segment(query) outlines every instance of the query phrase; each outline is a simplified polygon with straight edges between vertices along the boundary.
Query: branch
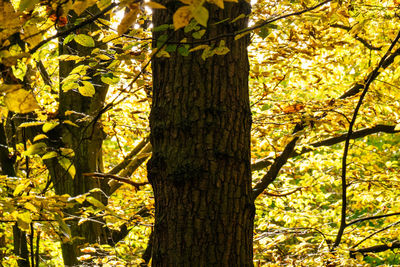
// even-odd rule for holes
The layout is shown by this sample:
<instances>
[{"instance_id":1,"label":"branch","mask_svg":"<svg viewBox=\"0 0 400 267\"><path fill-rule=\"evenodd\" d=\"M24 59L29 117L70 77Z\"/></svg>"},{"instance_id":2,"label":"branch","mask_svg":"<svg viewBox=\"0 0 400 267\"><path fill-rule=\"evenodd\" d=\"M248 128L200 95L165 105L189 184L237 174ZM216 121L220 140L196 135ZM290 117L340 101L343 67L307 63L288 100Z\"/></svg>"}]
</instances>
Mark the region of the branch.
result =
<instances>
[{"instance_id":1,"label":"branch","mask_svg":"<svg viewBox=\"0 0 400 267\"><path fill-rule=\"evenodd\" d=\"M144 146L148 144L149 140L148 141L148 137L146 137L134 148L132 150L124 159L124 160L114 167L108 174L117 174L129 164L132 158L138 154L143 148Z\"/></svg>"},{"instance_id":2,"label":"branch","mask_svg":"<svg viewBox=\"0 0 400 267\"><path fill-rule=\"evenodd\" d=\"M385 244L368 247L356 250L350 250L350 256L351 258L355 258L355 254L358 253L364 254L367 253L371 252L374 253L382 252L388 250L392 250L398 248L400 248L400 241L395 241L389 244Z\"/></svg>"},{"instance_id":3,"label":"branch","mask_svg":"<svg viewBox=\"0 0 400 267\"><path fill-rule=\"evenodd\" d=\"M266 195L276 197L282 197L290 195L298 191L300 191L305 187L299 187L291 191L285 193L279 194L268 192L265 193Z\"/></svg>"},{"instance_id":4,"label":"branch","mask_svg":"<svg viewBox=\"0 0 400 267\"><path fill-rule=\"evenodd\" d=\"M268 171L263 177L259 183L255 185L253 189L253 193L252 197L254 201L276 178L281 168L287 161L290 156L294 150L296 143L299 138L300 137L294 137L286 146L284 150L282 152L275 160Z\"/></svg>"},{"instance_id":5,"label":"branch","mask_svg":"<svg viewBox=\"0 0 400 267\"><path fill-rule=\"evenodd\" d=\"M340 95L339 99L344 99L351 96L355 95L358 93L364 88L364 84L370 83L378 77L381 72L393 63L395 58L399 55L400 55L400 48L399 48L389 55L387 52L385 55L382 59L380 63L378 64L379 68L375 68L366 78L364 82L365 83L356 83L352 88L347 91L341 96Z\"/></svg>"},{"instance_id":6,"label":"branch","mask_svg":"<svg viewBox=\"0 0 400 267\"><path fill-rule=\"evenodd\" d=\"M376 47L369 43L368 42L368 41L360 37L356 34L354 37L357 41L361 42L364 46L371 50L381 51L382 47L383 46ZM348 32L354 27L351 27L339 24L332 24L329 26L336 28L338 28L346 30Z\"/></svg>"},{"instance_id":7,"label":"branch","mask_svg":"<svg viewBox=\"0 0 400 267\"><path fill-rule=\"evenodd\" d=\"M147 143L138 155L131 160L127 166L120 172L120 176L125 177L129 177L135 172L137 168L143 164L150 156L152 147L150 143ZM109 182L110 187L110 191L109 193L111 194L117 190L122 184L118 182L118 179L117 179L112 178L115 180Z\"/></svg>"},{"instance_id":8,"label":"branch","mask_svg":"<svg viewBox=\"0 0 400 267\"><path fill-rule=\"evenodd\" d=\"M112 3L107 7L97 14L78 24L70 28L60 32L42 41L30 50L29 51L30 55L36 52L39 48L48 42L56 38L66 36L71 33L95 21L103 15L118 5L116 3Z\"/></svg>"},{"instance_id":9,"label":"branch","mask_svg":"<svg viewBox=\"0 0 400 267\"><path fill-rule=\"evenodd\" d=\"M393 213L381 215L371 216L366 217L354 220L348 223L347 222L347 227L348 226L361 222L365 221L370 220L378 219L388 217L399 215L400 215L400 212L396 212L398 213Z\"/></svg>"},{"instance_id":10,"label":"branch","mask_svg":"<svg viewBox=\"0 0 400 267\"><path fill-rule=\"evenodd\" d=\"M133 186L137 189L141 186L149 184L148 182L140 182L142 183L135 182L127 178L115 175L102 173L94 172L90 173L84 173L81 175L85 176L89 176L98 178L109 179L113 179L118 181L121 182L129 184Z\"/></svg>"},{"instance_id":11,"label":"branch","mask_svg":"<svg viewBox=\"0 0 400 267\"><path fill-rule=\"evenodd\" d=\"M385 54L381 59L379 63L370 74L367 78L363 87L364 88L354 111L352 119L349 125L348 134L346 138L345 143L342 162L342 172L341 176L342 194L342 202L340 224L336 238L334 243L331 249L333 251L340 243L346 227L348 226L346 222L347 198L347 180L346 176L347 158L348 153L350 145L350 138L353 132L353 127L355 123L357 118L358 112L360 108L371 84L374 80L379 74L383 66L389 57L393 57L392 60L394 60L393 54L390 53L400 38L400 30L396 37L388 49ZM400 48L396 50L400 52Z\"/></svg>"},{"instance_id":12,"label":"branch","mask_svg":"<svg viewBox=\"0 0 400 267\"><path fill-rule=\"evenodd\" d=\"M314 150L316 148L324 146L331 146L337 144L346 140L348 134L346 133L339 136L326 139L321 141L315 142L310 144L305 147L303 147L301 151L293 151L290 157L295 157ZM373 134L381 132L386 133L396 133L400 132L400 130L395 131L395 126L387 125L383 125L379 124L370 128L361 129L352 133L350 139L356 139L364 137ZM260 170L269 166L273 163L273 159L268 157L260 160L256 162L251 165L253 171Z\"/></svg>"}]
</instances>

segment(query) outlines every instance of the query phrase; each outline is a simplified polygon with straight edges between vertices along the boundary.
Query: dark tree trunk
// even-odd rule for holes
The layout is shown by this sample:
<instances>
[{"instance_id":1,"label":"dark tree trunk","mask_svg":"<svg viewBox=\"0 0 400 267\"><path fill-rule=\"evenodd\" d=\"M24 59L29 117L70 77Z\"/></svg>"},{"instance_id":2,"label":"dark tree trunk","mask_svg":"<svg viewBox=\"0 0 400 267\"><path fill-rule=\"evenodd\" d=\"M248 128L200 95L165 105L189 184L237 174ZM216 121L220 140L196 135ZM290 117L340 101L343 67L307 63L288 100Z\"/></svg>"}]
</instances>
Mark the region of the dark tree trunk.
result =
<instances>
[{"instance_id":1,"label":"dark tree trunk","mask_svg":"<svg viewBox=\"0 0 400 267\"><path fill-rule=\"evenodd\" d=\"M253 250L252 246L254 207L251 196L250 143L251 114L249 105L248 82L249 65L247 56L248 36L235 41L233 37L223 38L230 50L228 54L221 56L215 55L205 60L201 59L201 52L191 53L187 58L172 52L170 58L155 58L153 62L153 100L150 120L153 155L148 164L149 180L153 187L155 198L155 222L153 239L152 266L252 266ZM233 23L228 22L216 23L228 18L233 19L242 14L248 14L250 10L246 2L242 1L238 4L225 2L225 9L208 6L210 16L208 29L203 39L211 38L244 28L247 24L247 19L240 19ZM156 10L153 17L154 26L170 23L173 11ZM173 33L172 40L179 41L183 36L182 30ZM172 6L168 1L160 1L164 6ZM160 34L156 33L154 37L158 38Z\"/></svg>"}]
</instances>

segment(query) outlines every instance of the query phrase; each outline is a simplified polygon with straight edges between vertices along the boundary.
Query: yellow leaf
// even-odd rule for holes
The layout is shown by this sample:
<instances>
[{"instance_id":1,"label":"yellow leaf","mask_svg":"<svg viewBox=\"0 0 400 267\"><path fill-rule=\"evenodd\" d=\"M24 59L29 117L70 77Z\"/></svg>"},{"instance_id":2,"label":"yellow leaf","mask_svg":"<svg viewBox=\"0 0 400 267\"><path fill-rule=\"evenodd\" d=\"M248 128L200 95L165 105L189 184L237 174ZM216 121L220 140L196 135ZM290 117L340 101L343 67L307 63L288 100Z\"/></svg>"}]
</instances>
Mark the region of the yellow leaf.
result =
<instances>
[{"instance_id":1,"label":"yellow leaf","mask_svg":"<svg viewBox=\"0 0 400 267\"><path fill-rule=\"evenodd\" d=\"M80 82L84 85L83 86L79 86L78 89L79 93L84 96L91 97L95 94L95 89L93 85L88 81L82 81Z\"/></svg>"},{"instance_id":2,"label":"yellow leaf","mask_svg":"<svg viewBox=\"0 0 400 267\"><path fill-rule=\"evenodd\" d=\"M76 127L80 127L78 125L69 120L64 120L63 123Z\"/></svg>"},{"instance_id":3,"label":"yellow leaf","mask_svg":"<svg viewBox=\"0 0 400 267\"><path fill-rule=\"evenodd\" d=\"M80 1L78 0L72 5L71 9L79 16L89 7L90 7L95 4L96 4L97 0L84 0Z\"/></svg>"},{"instance_id":4,"label":"yellow leaf","mask_svg":"<svg viewBox=\"0 0 400 267\"><path fill-rule=\"evenodd\" d=\"M224 0L209 0L207 1L216 5L222 9L224 9Z\"/></svg>"},{"instance_id":5,"label":"yellow leaf","mask_svg":"<svg viewBox=\"0 0 400 267\"><path fill-rule=\"evenodd\" d=\"M47 139L48 137L44 134L38 134L40 135L36 135L33 140L33 142L35 142L43 139Z\"/></svg>"},{"instance_id":6,"label":"yellow leaf","mask_svg":"<svg viewBox=\"0 0 400 267\"><path fill-rule=\"evenodd\" d=\"M174 13L173 18L173 23L175 30L177 30L188 25L191 19L193 18L192 9L190 6L185 6L178 8L178 10Z\"/></svg>"},{"instance_id":7,"label":"yellow leaf","mask_svg":"<svg viewBox=\"0 0 400 267\"><path fill-rule=\"evenodd\" d=\"M104 204L95 198L91 196L87 196L89 197L86 197L86 200L94 206L101 209L105 209L106 208Z\"/></svg>"},{"instance_id":8,"label":"yellow leaf","mask_svg":"<svg viewBox=\"0 0 400 267\"><path fill-rule=\"evenodd\" d=\"M118 35L121 35L127 31L131 25L135 22L140 11L139 4L134 4L130 6L130 11L127 13L125 15L120 24L119 24L117 29Z\"/></svg>"},{"instance_id":9,"label":"yellow leaf","mask_svg":"<svg viewBox=\"0 0 400 267\"><path fill-rule=\"evenodd\" d=\"M163 5L159 3L150 1L144 4L153 9L165 9L167 8Z\"/></svg>"},{"instance_id":10,"label":"yellow leaf","mask_svg":"<svg viewBox=\"0 0 400 267\"><path fill-rule=\"evenodd\" d=\"M4 100L7 108L11 111L17 113L28 113L40 108L32 93L23 89L20 89L7 93Z\"/></svg>"},{"instance_id":11,"label":"yellow leaf","mask_svg":"<svg viewBox=\"0 0 400 267\"><path fill-rule=\"evenodd\" d=\"M6 93L11 91L15 91L19 89L22 89L22 85L20 84L0 84L0 92L6 92Z\"/></svg>"},{"instance_id":12,"label":"yellow leaf","mask_svg":"<svg viewBox=\"0 0 400 267\"><path fill-rule=\"evenodd\" d=\"M74 37L75 42L81 45L81 46L88 47L95 47L95 42L92 37L85 34L79 34L75 36Z\"/></svg>"},{"instance_id":13,"label":"yellow leaf","mask_svg":"<svg viewBox=\"0 0 400 267\"><path fill-rule=\"evenodd\" d=\"M197 51L200 50L204 49L209 48L209 45L200 45L198 46L197 46L189 50L189 52Z\"/></svg>"},{"instance_id":14,"label":"yellow leaf","mask_svg":"<svg viewBox=\"0 0 400 267\"><path fill-rule=\"evenodd\" d=\"M4 1L0 1L0 28L4 29L17 28L21 26L22 22L19 17L20 13L15 12L15 11L11 3L3 0Z\"/></svg>"},{"instance_id":15,"label":"yellow leaf","mask_svg":"<svg viewBox=\"0 0 400 267\"><path fill-rule=\"evenodd\" d=\"M76 171L75 167L70 160L64 157L59 157L58 159L58 163L69 173L72 179L76 178L75 177Z\"/></svg>"},{"instance_id":16,"label":"yellow leaf","mask_svg":"<svg viewBox=\"0 0 400 267\"><path fill-rule=\"evenodd\" d=\"M60 122L55 121L51 121L53 122L46 122L42 127L43 132L47 133L48 132L56 127L59 123Z\"/></svg>"},{"instance_id":17,"label":"yellow leaf","mask_svg":"<svg viewBox=\"0 0 400 267\"><path fill-rule=\"evenodd\" d=\"M31 181L27 180L26 181L19 184L18 184L14 190L13 195L16 196L20 195L30 184L30 182Z\"/></svg>"},{"instance_id":18,"label":"yellow leaf","mask_svg":"<svg viewBox=\"0 0 400 267\"><path fill-rule=\"evenodd\" d=\"M42 160L44 160L56 157L58 156L57 152L53 151L52 151L50 152L49 152L42 156Z\"/></svg>"},{"instance_id":19,"label":"yellow leaf","mask_svg":"<svg viewBox=\"0 0 400 267\"><path fill-rule=\"evenodd\" d=\"M194 1L192 0L180 0L181 2L188 5L192 5Z\"/></svg>"},{"instance_id":20,"label":"yellow leaf","mask_svg":"<svg viewBox=\"0 0 400 267\"><path fill-rule=\"evenodd\" d=\"M78 62L83 60L86 58L74 55L59 55L57 59L61 61L74 61Z\"/></svg>"},{"instance_id":21,"label":"yellow leaf","mask_svg":"<svg viewBox=\"0 0 400 267\"><path fill-rule=\"evenodd\" d=\"M400 131L400 124L397 124L394 129L394 131Z\"/></svg>"},{"instance_id":22,"label":"yellow leaf","mask_svg":"<svg viewBox=\"0 0 400 267\"><path fill-rule=\"evenodd\" d=\"M31 203L30 202L26 202L24 205L25 208L33 212L39 212L38 208Z\"/></svg>"},{"instance_id":23,"label":"yellow leaf","mask_svg":"<svg viewBox=\"0 0 400 267\"><path fill-rule=\"evenodd\" d=\"M32 23L27 23L29 24L25 24L23 28L23 33L22 37L23 41L27 42L31 48L34 47L42 41L42 35L43 35L39 29L38 29L37 25Z\"/></svg>"}]
</instances>

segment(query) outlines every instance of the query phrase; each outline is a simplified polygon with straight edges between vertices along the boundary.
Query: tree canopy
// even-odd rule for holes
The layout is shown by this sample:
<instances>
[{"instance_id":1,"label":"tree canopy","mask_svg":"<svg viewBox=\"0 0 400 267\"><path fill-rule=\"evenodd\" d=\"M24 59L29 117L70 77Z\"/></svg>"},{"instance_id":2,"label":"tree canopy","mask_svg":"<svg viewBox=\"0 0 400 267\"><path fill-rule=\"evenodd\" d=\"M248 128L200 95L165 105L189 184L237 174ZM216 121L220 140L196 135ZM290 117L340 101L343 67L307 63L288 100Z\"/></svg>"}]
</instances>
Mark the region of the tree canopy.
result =
<instances>
[{"instance_id":1,"label":"tree canopy","mask_svg":"<svg viewBox=\"0 0 400 267\"><path fill-rule=\"evenodd\" d=\"M58 266L65 262L67 246L74 246L79 263L108 266L147 265L151 261L152 233L154 225L154 194L144 165L153 154L149 139L149 119L153 98L152 62L160 59L173 60L177 57L196 58L197 62L217 61L239 52L230 48L229 40L240 41L248 37L249 89L252 121L251 148L252 198L255 202L253 249L255 266L263 266L343 264L347 266L391 264L400 264L397 250L400 246L399 233L399 189L400 125L399 77L400 1L351 0L263 0L251 1L251 12L244 7L239 15L216 20L215 13L245 3L241 0L120 1L64 0L0 0L0 111L1 115L0 140L0 259L3 266ZM152 13L168 11L173 20L153 26ZM222 25L228 30L220 33L211 30ZM190 127L183 121L178 127L184 129ZM226 72L237 69L227 65ZM180 72L183 80L190 79Z\"/></svg>"}]
</instances>

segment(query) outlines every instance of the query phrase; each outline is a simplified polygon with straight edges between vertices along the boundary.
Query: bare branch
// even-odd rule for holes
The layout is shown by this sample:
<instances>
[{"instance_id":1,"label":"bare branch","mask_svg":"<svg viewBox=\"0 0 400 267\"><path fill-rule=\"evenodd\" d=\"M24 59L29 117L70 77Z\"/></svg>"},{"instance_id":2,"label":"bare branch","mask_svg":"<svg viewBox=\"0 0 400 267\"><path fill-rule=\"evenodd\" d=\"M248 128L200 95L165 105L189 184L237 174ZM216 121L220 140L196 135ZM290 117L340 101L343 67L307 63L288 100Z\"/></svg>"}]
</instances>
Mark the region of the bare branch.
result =
<instances>
[{"instance_id":1,"label":"bare branch","mask_svg":"<svg viewBox=\"0 0 400 267\"><path fill-rule=\"evenodd\" d=\"M149 142L148 137L146 137L137 145L132 150L124 159L124 160L114 167L108 174L117 174L122 170L130 163L131 159L137 155L148 143Z\"/></svg>"},{"instance_id":2,"label":"bare branch","mask_svg":"<svg viewBox=\"0 0 400 267\"><path fill-rule=\"evenodd\" d=\"M305 187L299 187L291 191L285 193L279 194L268 192L265 193L266 195L276 197L282 197L290 195L298 191L300 191Z\"/></svg>"},{"instance_id":3,"label":"bare branch","mask_svg":"<svg viewBox=\"0 0 400 267\"><path fill-rule=\"evenodd\" d=\"M354 37L357 41L361 42L364 46L371 50L381 51L382 47L382 46L377 47L372 45L366 40L360 37L356 34ZM331 24L330 26L334 28L338 28L346 30L348 32L354 27L351 27L339 24Z\"/></svg>"},{"instance_id":4,"label":"bare branch","mask_svg":"<svg viewBox=\"0 0 400 267\"><path fill-rule=\"evenodd\" d=\"M316 148L324 146L331 146L337 144L346 140L347 134L346 133L339 136L330 138L320 141L312 143L306 146L300 151L293 151L290 157L295 157L314 150ZM350 139L356 139L364 137L373 134L381 132L386 133L396 133L400 132L400 131L395 131L395 126L389 125L383 125L379 124L370 128L367 128L352 132ZM260 170L269 166L274 162L273 158L264 158L252 164L252 171Z\"/></svg>"},{"instance_id":5,"label":"bare branch","mask_svg":"<svg viewBox=\"0 0 400 267\"><path fill-rule=\"evenodd\" d=\"M143 164L150 156L152 147L150 143L147 143L137 156L133 158L125 168L120 172L120 176L125 177L129 177L135 172L137 168ZM113 180L115 181L110 181L109 183L110 187L110 191L109 193L111 194L117 190L122 184L116 179Z\"/></svg>"},{"instance_id":6,"label":"bare branch","mask_svg":"<svg viewBox=\"0 0 400 267\"><path fill-rule=\"evenodd\" d=\"M266 174L262 177L261 181L257 184L255 186L253 189L253 200L254 200L273 182L276 178L281 168L287 161L290 156L294 150L296 143L299 138L300 137L294 137L286 146L284 150L282 152L275 160Z\"/></svg>"},{"instance_id":7,"label":"bare branch","mask_svg":"<svg viewBox=\"0 0 400 267\"><path fill-rule=\"evenodd\" d=\"M81 175L85 176L89 176L99 178L111 179L116 180L120 182L129 184L133 186L137 189L139 189L139 187L150 183L146 182L140 182L142 183L135 182L127 178L115 175L102 173L94 172L90 173L84 173Z\"/></svg>"},{"instance_id":8,"label":"bare branch","mask_svg":"<svg viewBox=\"0 0 400 267\"><path fill-rule=\"evenodd\" d=\"M354 220L348 223L347 222L347 227L348 226L361 222L365 221L370 220L378 219L388 217L399 215L400 215L400 212L396 212L398 213L383 214L383 215L370 216Z\"/></svg>"},{"instance_id":9,"label":"bare branch","mask_svg":"<svg viewBox=\"0 0 400 267\"><path fill-rule=\"evenodd\" d=\"M400 241L394 241L394 242L387 244L377 245L360 249L356 250L351 250L350 252L350 256L351 258L355 258L355 254L358 253L364 254L367 253L375 253L382 252L388 250L392 250L398 248L400 248Z\"/></svg>"},{"instance_id":10,"label":"bare branch","mask_svg":"<svg viewBox=\"0 0 400 267\"><path fill-rule=\"evenodd\" d=\"M357 118L358 112L361 106L371 84L379 74L383 66L389 57L393 57L392 50L397 43L400 38L400 30L396 37L388 49L385 54L381 59L379 63L370 74L365 81L361 95L354 111L352 119L349 125L348 134L345 141L342 163L341 185L342 187L342 204L341 211L340 224L336 238L333 245L331 249L333 251L340 243L346 227L348 226L346 222L347 198L347 179L346 177L347 157L350 145L351 136L353 132L353 128ZM400 52L400 48L396 50Z\"/></svg>"}]
</instances>

